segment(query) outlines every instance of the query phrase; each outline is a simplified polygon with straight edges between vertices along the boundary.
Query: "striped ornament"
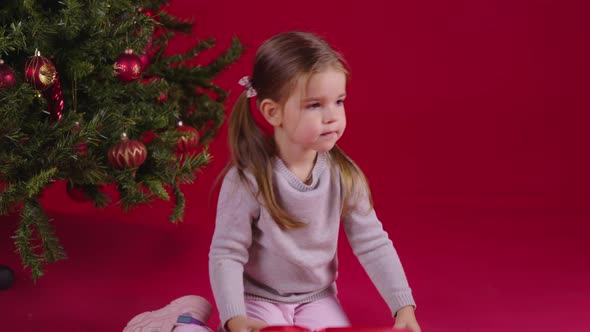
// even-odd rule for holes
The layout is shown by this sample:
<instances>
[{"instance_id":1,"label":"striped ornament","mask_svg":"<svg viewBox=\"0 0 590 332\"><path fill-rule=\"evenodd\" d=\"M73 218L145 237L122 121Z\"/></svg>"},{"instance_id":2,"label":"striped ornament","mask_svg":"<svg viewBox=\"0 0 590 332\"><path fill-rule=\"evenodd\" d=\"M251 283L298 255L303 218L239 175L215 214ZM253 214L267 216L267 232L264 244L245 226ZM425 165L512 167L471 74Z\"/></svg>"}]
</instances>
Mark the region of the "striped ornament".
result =
<instances>
[{"instance_id":1,"label":"striped ornament","mask_svg":"<svg viewBox=\"0 0 590 332\"><path fill-rule=\"evenodd\" d=\"M120 142L110 148L108 152L108 161L113 167L118 169L131 168L139 168L147 158L147 148L141 141L135 140L129 140L126 133L122 133Z\"/></svg>"}]
</instances>

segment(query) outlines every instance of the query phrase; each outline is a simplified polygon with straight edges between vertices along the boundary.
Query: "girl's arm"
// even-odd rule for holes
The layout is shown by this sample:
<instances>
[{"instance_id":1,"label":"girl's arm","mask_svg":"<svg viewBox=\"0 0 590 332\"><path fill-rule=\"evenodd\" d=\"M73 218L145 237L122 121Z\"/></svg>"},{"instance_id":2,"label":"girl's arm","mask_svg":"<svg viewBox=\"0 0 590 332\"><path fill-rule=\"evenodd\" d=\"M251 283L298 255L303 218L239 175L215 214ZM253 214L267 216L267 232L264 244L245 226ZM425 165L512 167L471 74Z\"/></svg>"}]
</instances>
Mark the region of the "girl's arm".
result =
<instances>
[{"instance_id":1,"label":"girl's arm","mask_svg":"<svg viewBox=\"0 0 590 332\"><path fill-rule=\"evenodd\" d=\"M342 218L344 228L353 251L394 315L402 308L408 306L416 306L399 257L392 243L371 206L368 196L368 188L357 189L351 197L348 212Z\"/></svg>"},{"instance_id":2,"label":"girl's arm","mask_svg":"<svg viewBox=\"0 0 590 332\"><path fill-rule=\"evenodd\" d=\"M244 265L248 260L248 250L251 244L252 236L252 221L259 217L260 206L246 185L241 181L235 168L233 168L226 174L221 187L218 202L215 230L213 236L209 254L209 269L211 286L223 326L231 317L246 316L244 300L243 275Z\"/></svg>"}]
</instances>

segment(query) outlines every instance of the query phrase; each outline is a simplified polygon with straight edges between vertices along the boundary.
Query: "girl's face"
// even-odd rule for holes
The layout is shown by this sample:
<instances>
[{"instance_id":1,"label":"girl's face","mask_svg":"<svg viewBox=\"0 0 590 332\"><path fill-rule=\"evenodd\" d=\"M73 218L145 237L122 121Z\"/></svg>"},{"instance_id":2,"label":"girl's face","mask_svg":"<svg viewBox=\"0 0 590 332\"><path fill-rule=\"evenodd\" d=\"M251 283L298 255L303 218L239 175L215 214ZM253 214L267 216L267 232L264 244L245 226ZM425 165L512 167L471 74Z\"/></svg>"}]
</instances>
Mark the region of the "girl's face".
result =
<instances>
[{"instance_id":1,"label":"girl's face","mask_svg":"<svg viewBox=\"0 0 590 332\"><path fill-rule=\"evenodd\" d=\"M346 121L344 105L344 100L346 96L346 74L330 67L323 71L299 78L293 91L285 103L282 110L282 124L279 131L275 137L291 145L297 146L303 152L311 150L322 152L331 150L342 135L346 126Z\"/></svg>"}]
</instances>

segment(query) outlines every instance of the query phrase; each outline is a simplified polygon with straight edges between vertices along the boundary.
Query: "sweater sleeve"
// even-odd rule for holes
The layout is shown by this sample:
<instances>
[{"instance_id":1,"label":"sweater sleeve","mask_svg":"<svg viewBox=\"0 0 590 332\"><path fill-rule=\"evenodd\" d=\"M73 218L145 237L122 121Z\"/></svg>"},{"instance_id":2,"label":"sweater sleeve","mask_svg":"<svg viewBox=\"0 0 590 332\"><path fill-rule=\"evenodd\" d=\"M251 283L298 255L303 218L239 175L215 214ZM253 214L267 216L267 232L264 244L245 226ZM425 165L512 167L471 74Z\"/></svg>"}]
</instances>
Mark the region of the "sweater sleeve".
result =
<instances>
[{"instance_id":1,"label":"sweater sleeve","mask_svg":"<svg viewBox=\"0 0 590 332\"><path fill-rule=\"evenodd\" d=\"M349 201L347 212L342 218L344 229L352 249L372 281L394 315L402 307L409 305L416 306L399 257L393 245L370 203L367 193L368 187L362 190L356 190Z\"/></svg>"},{"instance_id":2,"label":"sweater sleeve","mask_svg":"<svg viewBox=\"0 0 590 332\"><path fill-rule=\"evenodd\" d=\"M222 327L231 318L241 315L246 315L243 279L244 264L249 260L248 252L252 239L252 222L259 217L260 206L252 193L257 187L249 188L240 178L236 168L232 168L226 175L221 186L218 202L215 228L209 252L209 276L212 289L220 316Z\"/></svg>"}]
</instances>

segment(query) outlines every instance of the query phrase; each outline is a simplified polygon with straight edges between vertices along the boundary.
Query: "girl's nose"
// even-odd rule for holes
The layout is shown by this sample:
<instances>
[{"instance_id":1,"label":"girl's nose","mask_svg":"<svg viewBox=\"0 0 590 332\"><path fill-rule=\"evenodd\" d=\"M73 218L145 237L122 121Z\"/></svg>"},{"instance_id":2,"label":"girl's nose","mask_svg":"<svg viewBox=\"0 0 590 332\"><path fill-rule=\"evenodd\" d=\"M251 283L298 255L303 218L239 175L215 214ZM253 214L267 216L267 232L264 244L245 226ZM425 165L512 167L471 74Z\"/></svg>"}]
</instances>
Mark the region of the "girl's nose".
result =
<instances>
[{"instance_id":1,"label":"girl's nose","mask_svg":"<svg viewBox=\"0 0 590 332\"><path fill-rule=\"evenodd\" d=\"M325 123L331 123L337 121L338 117L338 110L334 107L330 107L324 112L323 121Z\"/></svg>"}]
</instances>

